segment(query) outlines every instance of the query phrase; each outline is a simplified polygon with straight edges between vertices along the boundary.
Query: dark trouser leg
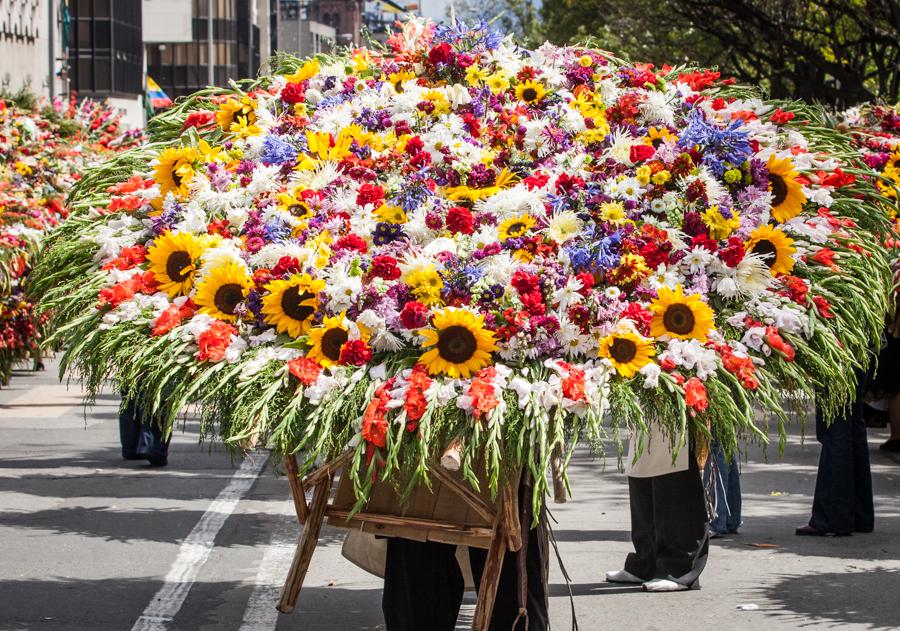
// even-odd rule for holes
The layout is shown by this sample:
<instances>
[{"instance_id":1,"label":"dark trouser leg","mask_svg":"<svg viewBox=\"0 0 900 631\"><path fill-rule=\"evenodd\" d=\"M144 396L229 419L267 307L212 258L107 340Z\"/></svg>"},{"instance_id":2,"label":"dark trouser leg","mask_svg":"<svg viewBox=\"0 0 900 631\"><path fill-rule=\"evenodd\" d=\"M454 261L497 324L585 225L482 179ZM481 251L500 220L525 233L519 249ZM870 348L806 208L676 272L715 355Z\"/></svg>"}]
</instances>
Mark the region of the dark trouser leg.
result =
<instances>
[{"instance_id":1,"label":"dark trouser leg","mask_svg":"<svg viewBox=\"0 0 900 631\"><path fill-rule=\"evenodd\" d=\"M631 536L635 551L627 556L624 570L646 581L654 578L656 567L656 537L654 513L654 478L642 478L628 477L631 518Z\"/></svg>"},{"instance_id":2,"label":"dark trouser leg","mask_svg":"<svg viewBox=\"0 0 900 631\"><path fill-rule=\"evenodd\" d=\"M163 438L163 434L158 425L153 420L148 424L142 424L140 427L140 440L137 449L137 453L139 457L150 459L163 459L167 457L169 441Z\"/></svg>"},{"instance_id":3,"label":"dark trouser leg","mask_svg":"<svg viewBox=\"0 0 900 631\"><path fill-rule=\"evenodd\" d=\"M853 477L854 484L853 493L854 500L853 509L853 531L860 532L871 532L874 528L874 506L872 482L866 424L863 415L863 395L866 389L868 379L862 378L857 391L857 399L854 403L852 415L849 420L851 427Z\"/></svg>"},{"instance_id":4,"label":"dark trouser leg","mask_svg":"<svg viewBox=\"0 0 900 631\"><path fill-rule=\"evenodd\" d=\"M692 451L689 455L689 470L652 478L653 488L653 510L656 538L656 577L670 579L686 585L692 585L704 569L708 553L707 514L704 489L695 456Z\"/></svg>"},{"instance_id":5,"label":"dark trouser leg","mask_svg":"<svg viewBox=\"0 0 900 631\"><path fill-rule=\"evenodd\" d=\"M456 546L429 542L425 543L401 538L389 538L388 542L382 605L387 631L451 631L455 628L464 588L463 578L455 555Z\"/></svg>"},{"instance_id":6,"label":"dark trouser leg","mask_svg":"<svg viewBox=\"0 0 900 631\"><path fill-rule=\"evenodd\" d=\"M856 398L843 414L826 427L821 410L816 410L816 436L822 447L820 455L810 526L820 531L848 534L855 530L871 530L874 522L871 477L865 423L862 417L862 395L866 386L866 376L857 372L858 383ZM857 527L855 521L858 516L860 523Z\"/></svg>"},{"instance_id":7,"label":"dark trouser leg","mask_svg":"<svg viewBox=\"0 0 900 631\"><path fill-rule=\"evenodd\" d=\"M119 423L121 450L123 459L139 459L137 451L141 433L141 426L135 417L135 403L132 401L121 407L119 413Z\"/></svg>"},{"instance_id":8,"label":"dark trouser leg","mask_svg":"<svg viewBox=\"0 0 900 631\"><path fill-rule=\"evenodd\" d=\"M547 603L548 593L545 579L548 561L543 523L537 528L529 530L527 542L528 549L526 554L528 631L544 631L549 628L549 619ZM515 553L507 552L503 564L489 631L527 631L523 619L512 629L519 612L518 587L519 576ZM475 548L469 548L469 557L476 589L480 586L486 560L486 550Z\"/></svg>"}]
</instances>

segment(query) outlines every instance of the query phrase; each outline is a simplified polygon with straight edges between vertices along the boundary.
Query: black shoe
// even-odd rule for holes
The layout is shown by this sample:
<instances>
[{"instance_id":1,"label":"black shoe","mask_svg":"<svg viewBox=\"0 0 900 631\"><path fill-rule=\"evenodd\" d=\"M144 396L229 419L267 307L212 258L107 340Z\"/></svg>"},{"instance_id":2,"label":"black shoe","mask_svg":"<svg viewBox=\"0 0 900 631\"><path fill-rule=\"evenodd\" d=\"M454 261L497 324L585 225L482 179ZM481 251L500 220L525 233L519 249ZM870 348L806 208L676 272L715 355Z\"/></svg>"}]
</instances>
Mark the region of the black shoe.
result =
<instances>
[{"instance_id":1,"label":"black shoe","mask_svg":"<svg viewBox=\"0 0 900 631\"><path fill-rule=\"evenodd\" d=\"M819 536L817 537L833 536L837 537L850 536L852 533L840 533L838 532L818 530L810 525L807 525L796 528L795 533L798 536Z\"/></svg>"},{"instance_id":2,"label":"black shoe","mask_svg":"<svg viewBox=\"0 0 900 631\"><path fill-rule=\"evenodd\" d=\"M895 438L891 438L881 445L879 447L880 450L887 452L896 453L900 453L900 439Z\"/></svg>"},{"instance_id":3,"label":"black shoe","mask_svg":"<svg viewBox=\"0 0 900 631\"><path fill-rule=\"evenodd\" d=\"M164 457L158 457L148 458L149 463L151 467L163 467L167 466L167 457L163 456Z\"/></svg>"}]
</instances>

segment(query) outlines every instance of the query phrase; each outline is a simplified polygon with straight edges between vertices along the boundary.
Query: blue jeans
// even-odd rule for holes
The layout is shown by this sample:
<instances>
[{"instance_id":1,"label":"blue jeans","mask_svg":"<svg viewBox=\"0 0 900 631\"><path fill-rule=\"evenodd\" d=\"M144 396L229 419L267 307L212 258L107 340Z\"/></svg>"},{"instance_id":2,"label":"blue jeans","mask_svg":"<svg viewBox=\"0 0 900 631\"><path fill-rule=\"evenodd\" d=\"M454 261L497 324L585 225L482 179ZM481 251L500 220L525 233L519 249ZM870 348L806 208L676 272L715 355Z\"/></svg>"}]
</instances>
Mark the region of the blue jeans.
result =
<instances>
[{"instance_id":1,"label":"blue jeans","mask_svg":"<svg viewBox=\"0 0 900 631\"><path fill-rule=\"evenodd\" d=\"M711 476L715 475L714 483L716 503L716 515L710 523L711 531L722 534L729 533L735 533L741 525L741 501L740 474L736 454L731 455L730 460L726 461L725 453L718 441L713 440L710 445L710 457L705 472L705 481L708 485Z\"/></svg>"},{"instance_id":2,"label":"blue jeans","mask_svg":"<svg viewBox=\"0 0 900 631\"><path fill-rule=\"evenodd\" d=\"M163 439L163 434L156 423L145 424L141 422L136 403L132 400L120 408L119 417L120 440L122 449L122 457L129 460L140 459L166 459L169 441Z\"/></svg>"},{"instance_id":3,"label":"blue jeans","mask_svg":"<svg viewBox=\"0 0 900 631\"><path fill-rule=\"evenodd\" d=\"M857 372L858 384L855 401L829 426L825 425L821 412L817 408L816 421L816 436L822 446L811 516L809 525L820 531L847 535L853 532L871 532L874 527L873 492L865 421L862 414L863 398L867 383L867 375Z\"/></svg>"}]
</instances>

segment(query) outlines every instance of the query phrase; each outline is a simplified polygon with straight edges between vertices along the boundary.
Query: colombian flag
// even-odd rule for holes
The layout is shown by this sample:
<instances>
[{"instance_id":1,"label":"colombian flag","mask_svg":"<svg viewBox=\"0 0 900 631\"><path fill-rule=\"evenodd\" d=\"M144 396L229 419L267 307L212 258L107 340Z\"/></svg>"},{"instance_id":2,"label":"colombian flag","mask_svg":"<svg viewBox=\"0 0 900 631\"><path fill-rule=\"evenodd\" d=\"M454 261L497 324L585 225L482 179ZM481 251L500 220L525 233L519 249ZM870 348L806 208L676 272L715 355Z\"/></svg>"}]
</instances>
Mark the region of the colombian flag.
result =
<instances>
[{"instance_id":1,"label":"colombian flag","mask_svg":"<svg viewBox=\"0 0 900 631\"><path fill-rule=\"evenodd\" d=\"M150 102L151 106L154 110L169 107L173 104L172 100L150 76L147 76L146 85L147 96Z\"/></svg>"}]
</instances>

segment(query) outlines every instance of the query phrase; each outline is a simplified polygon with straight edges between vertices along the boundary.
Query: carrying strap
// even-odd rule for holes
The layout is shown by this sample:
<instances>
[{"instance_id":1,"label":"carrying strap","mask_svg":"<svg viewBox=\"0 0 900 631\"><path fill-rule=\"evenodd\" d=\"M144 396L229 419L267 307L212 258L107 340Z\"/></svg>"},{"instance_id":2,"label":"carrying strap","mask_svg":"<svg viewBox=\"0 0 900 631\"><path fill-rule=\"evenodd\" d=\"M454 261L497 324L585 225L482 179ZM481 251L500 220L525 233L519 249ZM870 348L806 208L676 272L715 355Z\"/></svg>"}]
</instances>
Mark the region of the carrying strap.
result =
<instances>
[{"instance_id":1,"label":"carrying strap","mask_svg":"<svg viewBox=\"0 0 900 631\"><path fill-rule=\"evenodd\" d=\"M532 509L533 481L530 472L526 471L522 479L522 491L519 504L519 517L522 545L516 553L518 588L518 614L512 625L512 631L518 631L520 620L525 622L525 631L528 631L529 619L527 607L528 601L528 578L527 558Z\"/></svg>"},{"instance_id":2,"label":"carrying strap","mask_svg":"<svg viewBox=\"0 0 900 631\"><path fill-rule=\"evenodd\" d=\"M552 527L549 520L545 518L543 520L546 525L549 541L553 548L562 574L564 578L569 595L572 620L572 631L578 631L579 627L577 621L573 590L572 589L572 581L566 569L559 551L558 544ZM546 516L555 523L558 523L549 510L545 509Z\"/></svg>"}]
</instances>

